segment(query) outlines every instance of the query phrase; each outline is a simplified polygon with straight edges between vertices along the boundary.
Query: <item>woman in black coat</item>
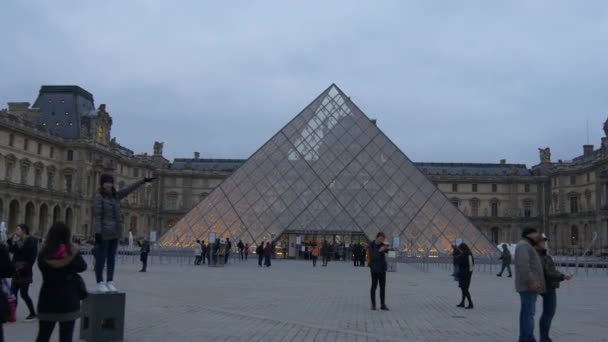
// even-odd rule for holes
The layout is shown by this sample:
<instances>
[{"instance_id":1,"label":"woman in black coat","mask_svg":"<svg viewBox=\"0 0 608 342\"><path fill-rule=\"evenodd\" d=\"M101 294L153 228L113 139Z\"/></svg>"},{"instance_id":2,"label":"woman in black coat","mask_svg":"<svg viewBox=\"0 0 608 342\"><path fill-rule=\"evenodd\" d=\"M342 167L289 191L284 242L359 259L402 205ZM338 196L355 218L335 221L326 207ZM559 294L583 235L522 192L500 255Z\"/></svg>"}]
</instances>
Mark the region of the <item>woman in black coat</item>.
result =
<instances>
[{"instance_id":1,"label":"woman in black coat","mask_svg":"<svg viewBox=\"0 0 608 342\"><path fill-rule=\"evenodd\" d=\"M14 237L8 241L9 245L9 250L13 255L13 260L16 270L11 283L11 291L15 297L20 293L21 297L28 307L29 315L26 317L25 322L33 321L37 318L33 302L29 295L29 288L33 280L33 266L35 262L37 254L37 241L29 235L30 231L29 227L24 224L19 224L16 228Z\"/></svg>"},{"instance_id":2,"label":"woman in black coat","mask_svg":"<svg viewBox=\"0 0 608 342\"><path fill-rule=\"evenodd\" d=\"M10 258L7 247L2 243L0 243L0 279L11 278L15 272L15 268L13 264L10 260ZM3 327L4 321L0 320L0 342L4 342ZM0 296L4 296L3 301L6 300L5 304L8 303L7 295L4 291L0 289ZM3 312L2 315L10 315L10 308L6 307L5 306L4 310L8 310L8 312Z\"/></svg>"},{"instance_id":3,"label":"woman in black coat","mask_svg":"<svg viewBox=\"0 0 608 342\"><path fill-rule=\"evenodd\" d=\"M87 266L76 245L71 244L71 231L64 223L57 222L50 229L43 247L38 258L38 263L43 279L38 302L39 327L38 336L35 342L49 342L56 322L59 322L59 334L61 342L72 341L75 320L80 317L80 288L77 274L86 270Z\"/></svg>"},{"instance_id":4,"label":"woman in black coat","mask_svg":"<svg viewBox=\"0 0 608 342\"><path fill-rule=\"evenodd\" d=\"M469 290L470 285L474 267L474 259L471 251L469 247L464 243L457 247L460 250L461 254L459 258L458 277L459 286L461 290L462 296L461 302L457 307L465 307L465 299L468 299L469 304L465 309L472 309L474 308Z\"/></svg>"}]
</instances>

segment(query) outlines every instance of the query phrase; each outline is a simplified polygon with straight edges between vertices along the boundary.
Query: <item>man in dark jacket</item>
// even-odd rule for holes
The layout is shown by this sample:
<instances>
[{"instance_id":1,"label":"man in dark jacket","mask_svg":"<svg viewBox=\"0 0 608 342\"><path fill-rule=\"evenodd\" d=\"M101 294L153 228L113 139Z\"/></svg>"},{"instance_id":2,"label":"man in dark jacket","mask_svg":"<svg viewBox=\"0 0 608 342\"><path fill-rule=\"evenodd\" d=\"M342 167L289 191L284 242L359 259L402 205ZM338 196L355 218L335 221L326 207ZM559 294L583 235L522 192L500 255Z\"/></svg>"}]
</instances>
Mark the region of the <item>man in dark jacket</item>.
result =
<instances>
[{"instance_id":1,"label":"man in dark jacket","mask_svg":"<svg viewBox=\"0 0 608 342\"><path fill-rule=\"evenodd\" d=\"M359 266L359 263L360 245L356 243L353 246L352 250L353 258L353 262L355 267Z\"/></svg>"},{"instance_id":2,"label":"man in dark jacket","mask_svg":"<svg viewBox=\"0 0 608 342\"><path fill-rule=\"evenodd\" d=\"M385 236L383 232L379 232L377 235L375 240L370 244L368 248L370 256L370 263L369 265L371 273L372 283L370 291L372 310L376 310L376 297L375 295L377 286L380 285L380 290L381 310L389 311L389 310L385 302L385 291L387 266L386 257L386 253L391 249L388 245L384 244Z\"/></svg>"},{"instance_id":3,"label":"man in dark jacket","mask_svg":"<svg viewBox=\"0 0 608 342\"><path fill-rule=\"evenodd\" d=\"M520 301L521 305L520 309L519 322L520 328L519 341L524 342L535 341L534 333L535 319L534 321L536 303L538 295L546 292L546 285L541 260L534 246L540 241L540 234L535 228L525 228L522 233L522 239L517 245L515 253L515 287L520 296Z\"/></svg>"},{"instance_id":4,"label":"man in dark jacket","mask_svg":"<svg viewBox=\"0 0 608 342\"><path fill-rule=\"evenodd\" d=\"M229 256L231 251L232 245L232 244L229 238L226 238L226 243L224 259L224 261L225 265L228 261Z\"/></svg>"},{"instance_id":5,"label":"man in dark jacket","mask_svg":"<svg viewBox=\"0 0 608 342\"><path fill-rule=\"evenodd\" d=\"M258 265L259 267L263 267L262 262L263 264L264 252L264 243L262 242L260 242L256 249L256 253L258 257Z\"/></svg>"},{"instance_id":6,"label":"man in dark jacket","mask_svg":"<svg viewBox=\"0 0 608 342\"><path fill-rule=\"evenodd\" d=\"M543 235L542 239L535 247L538 252L543 268L546 284L546 292L541 295L543 299L543 309L540 321L540 338L539 342L548 342L552 341L549 336L549 333L552 321L556 311L557 302L556 291L562 281L572 279L572 275L567 275L560 272L556 269L553 259L547 252L546 245L547 238Z\"/></svg>"},{"instance_id":7,"label":"man in dark jacket","mask_svg":"<svg viewBox=\"0 0 608 342\"><path fill-rule=\"evenodd\" d=\"M207 257L207 247L204 240L202 240L201 243L201 252L202 264L205 264L205 260Z\"/></svg>"},{"instance_id":8,"label":"man in dark jacket","mask_svg":"<svg viewBox=\"0 0 608 342\"><path fill-rule=\"evenodd\" d=\"M502 247L503 250L500 258L502 261L502 266L501 270L497 275L498 277L502 277L502 275L505 269L507 269L509 274L508 277L512 277L511 266L510 268L512 259L511 253L506 244L503 244Z\"/></svg>"},{"instance_id":9,"label":"man in dark jacket","mask_svg":"<svg viewBox=\"0 0 608 342\"><path fill-rule=\"evenodd\" d=\"M149 242L145 239L141 240L143 241L138 241L138 245L140 246L140 260L142 263L142 269L138 272L146 272L147 270L147 265L148 255L150 252L150 246Z\"/></svg>"},{"instance_id":10,"label":"man in dark jacket","mask_svg":"<svg viewBox=\"0 0 608 342\"><path fill-rule=\"evenodd\" d=\"M9 250L13 255L12 261L15 267L16 271L11 283L11 291L16 299L20 292L21 297L28 307L29 313L25 320L27 322L33 321L37 318L32 299L29 297L29 289L30 285L33 281L33 268L37 255L37 241L29 235L30 231L29 227L25 224L21 224L16 227L14 238L8 240Z\"/></svg>"},{"instance_id":11,"label":"man in dark jacket","mask_svg":"<svg viewBox=\"0 0 608 342\"><path fill-rule=\"evenodd\" d=\"M237 247L239 251L239 256L241 260L244 260L244 245L240 239L238 243L237 242Z\"/></svg>"}]
</instances>

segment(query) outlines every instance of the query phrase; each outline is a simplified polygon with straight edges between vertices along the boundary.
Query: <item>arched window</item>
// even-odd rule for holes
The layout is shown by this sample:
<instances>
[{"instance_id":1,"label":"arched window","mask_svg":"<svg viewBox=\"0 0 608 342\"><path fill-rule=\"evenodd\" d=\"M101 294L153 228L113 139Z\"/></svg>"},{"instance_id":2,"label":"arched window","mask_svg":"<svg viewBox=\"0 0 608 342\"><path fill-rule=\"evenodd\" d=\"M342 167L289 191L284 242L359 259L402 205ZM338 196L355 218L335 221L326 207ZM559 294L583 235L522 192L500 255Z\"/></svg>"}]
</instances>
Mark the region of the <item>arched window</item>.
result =
<instances>
[{"instance_id":1,"label":"arched window","mask_svg":"<svg viewBox=\"0 0 608 342\"><path fill-rule=\"evenodd\" d=\"M497 227L493 227L491 230L491 241L496 245L498 244L499 240L499 228Z\"/></svg>"},{"instance_id":2,"label":"arched window","mask_svg":"<svg viewBox=\"0 0 608 342\"><path fill-rule=\"evenodd\" d=\"M574 224L571 228L570 237L572 246L578 246L579 242L579 231L577 226L575 225Z\"/></svg>"}]
</instances>

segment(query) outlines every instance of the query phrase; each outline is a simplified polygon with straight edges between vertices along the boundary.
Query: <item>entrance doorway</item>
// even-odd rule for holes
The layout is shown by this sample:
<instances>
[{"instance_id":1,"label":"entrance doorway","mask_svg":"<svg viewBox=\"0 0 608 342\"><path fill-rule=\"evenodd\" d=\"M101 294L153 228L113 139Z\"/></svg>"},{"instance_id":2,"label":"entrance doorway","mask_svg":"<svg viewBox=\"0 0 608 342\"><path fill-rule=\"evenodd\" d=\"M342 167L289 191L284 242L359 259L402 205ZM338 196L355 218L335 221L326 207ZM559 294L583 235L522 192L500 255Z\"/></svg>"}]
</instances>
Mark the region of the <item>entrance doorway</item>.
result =
<instances>
[{"instance_id":1,"label":"entrance doorway","mask_svg":"<svg viewBox=\"0 0 608 342\"><path fill-rule=\"evenodd\" d=\"M366 247L369 242L368 238L361 232L337 232L315 231L286 231L274 242L277 246L276 251L278 257L286 258L309 259L313 244L321 245L326 240L329 244L333 246L334 255L332 255L332 259L337 260L350 260L352 253L352 248L354 244L361 244Z\"/></svg>"}]
</instances>

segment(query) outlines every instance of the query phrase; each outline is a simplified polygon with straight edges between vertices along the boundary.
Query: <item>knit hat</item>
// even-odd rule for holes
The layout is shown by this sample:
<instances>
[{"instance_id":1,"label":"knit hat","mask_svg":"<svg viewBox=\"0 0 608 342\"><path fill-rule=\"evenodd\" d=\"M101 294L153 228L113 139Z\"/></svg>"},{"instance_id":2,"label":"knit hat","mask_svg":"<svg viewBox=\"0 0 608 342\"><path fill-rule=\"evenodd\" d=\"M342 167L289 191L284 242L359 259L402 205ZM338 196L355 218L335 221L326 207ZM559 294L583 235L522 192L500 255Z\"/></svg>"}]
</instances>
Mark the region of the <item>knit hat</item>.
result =
<instances>
[{"instance_id":1,"label":"knit hat","mask_svg":"<svg viewBox=\"0 0 608 342\"><path fill-rule=\"evenodd\" d=\"M526 237L530 234L539 232L538 231L538 230L534 228L525 228L522 233L522 237Z\"/></svg>"},{"instance_id":2,"label":"knit hat","mask_svg":"<svg viewBox=\"0 0 608 342\"><path fill-rule=\"evenodd\" d=\"M100 185L102 186L106 183L114 183L114 177L110 174L102 174L100 177Z\"/></svg>"}]
</instances>

